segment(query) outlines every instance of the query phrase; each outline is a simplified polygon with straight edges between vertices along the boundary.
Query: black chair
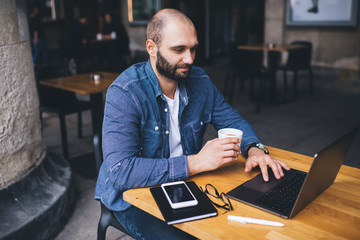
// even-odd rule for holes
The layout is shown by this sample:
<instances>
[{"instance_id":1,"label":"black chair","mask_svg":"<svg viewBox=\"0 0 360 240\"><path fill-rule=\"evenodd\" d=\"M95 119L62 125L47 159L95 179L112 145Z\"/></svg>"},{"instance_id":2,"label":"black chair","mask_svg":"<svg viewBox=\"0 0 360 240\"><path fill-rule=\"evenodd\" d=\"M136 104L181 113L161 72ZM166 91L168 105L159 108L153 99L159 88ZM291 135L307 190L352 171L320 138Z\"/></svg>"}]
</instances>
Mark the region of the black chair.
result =
<instances>
[{"instance_id":1,"label":"black chair","mask_svg":"<svg viewBox=\"0 0 360 240\"><path fill-rule=\"evenodd\" d=\"M36 71L36 80L40 104L40 119L42 119L42 113L45 112L53 113L57 114L59 118L61 135L63 155L69 161L69 154L67 134L66 125L66 121L65 117L70 114L77 113L78 119L77 118L78 128L78 137L82 139L82 111L92 109L89 101L79 101L74 93L40 85L38 81L58 77L63 77L69 75L69 74L65 68L49 67L38 69Z\"/></svg>"},{"instance_id":2,"label":"black chair","mask_svg":"<svg viewBox=\"0 0 360 240\"><path fill-rule=\"evenodd\" d=\"M307 47L296 49L290 50L287 61L285 65L281 65L276 68L283 71L284 89L285 94L287 90L287 71L292 71L294 75L293 82L293 97L295 101L297 99L298 83L298 71L308 70L309 74L309 91L311 96L313 93L313 76L311 64L312 52L312 43L308 41L293 41L290 45L303 45Z\"/></svg>"},{"instance_id":3,"label":"black chair","mask_svg":"<svg viewBox=\"0 0 360 240\"><path fill-rule=\"evenodd\" d=\"M113 212L107 208L104 204L100 202L101 209L101 213L98 225L97 235L97 239L100 240L105 240L106 235L106 231L109 226L111 226L128 235L130 235L123 226L119 223L115 217ZM101 142L101 138L99 135L95 135L93 139L94 139L94 151L96 163L97 172L99 172L103 159L102 155Z\"/></svg>"},{"instance_id":4,"label":"black chair","mask_svg":"<svg viewBox=\"0 0 360 240\"><path fill-rule=\"evenodd\" d=\"M224 85L223 92L224 97L228 97L229 104L232 104L233 100L233 92L235 89L235 83L236 79L240 79L241 88L243 87L245 80L250 79L250 99L252 100L256 99L256 112L259 113L260 109L261 102L266 99L266 80L270 79L270 75L266 68L263 65L263 51L245 50L239 50L236 45L232 43L229 49L229 62L230 70L227 74ZM255 90L255 81L260 79L259 88Z\"/></svg>"}]
</instances>

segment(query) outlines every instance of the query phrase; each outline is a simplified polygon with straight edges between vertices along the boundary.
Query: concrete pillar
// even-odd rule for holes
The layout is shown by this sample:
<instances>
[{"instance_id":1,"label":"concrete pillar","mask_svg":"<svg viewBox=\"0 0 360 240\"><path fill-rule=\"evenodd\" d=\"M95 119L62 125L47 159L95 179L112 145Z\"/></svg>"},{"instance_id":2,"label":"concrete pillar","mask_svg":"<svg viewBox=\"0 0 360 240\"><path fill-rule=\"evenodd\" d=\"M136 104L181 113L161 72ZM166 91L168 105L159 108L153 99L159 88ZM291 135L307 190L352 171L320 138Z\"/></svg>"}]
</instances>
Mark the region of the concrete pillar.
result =
<instances>
[{"instance_id":1,"label":"concrete pillar","mask_svg":"<svg viewBox=\"0 0 360 240\"><path fill-rule=\"evenodd\" d=\"M284 42L284 22L285 14L284 16L285 10L284 11L285 5L285 3L284 5L285 0L269 0L265 1L265 28L264 41L267 42L271 42L279 44L283 44Z\"/></svg>"},{"instance_id":2,"label":"concrete pillar","mask_svg":"<svg viewBox=\"0 0 360 240\"><path fill-rule=\"evenodd\" d=\"M39 105L35 82L28 28L27 24L26 7L25 0L0 0L0 87L1 91L0 96L0 158L0 190L17 181L41 163L45 155L45 148L42 141L40 120L39 117Z\"/></svg>"},{"instance_id":3,"label":"concrete pillar","mask_svg":"<svg viewBox=\"0 0 360 240\"><path fill-rule=\"evenodd\" d=\"M73 209L74 203L74 190L71 184L71 172L68 162L56 155L46 152L46 147L42 140L39 112L39 104L34 74L26 10L26 0L0 0L0 147L0 240L25 239L52 239L67 221Z\"/></svg>"}]
</instances>

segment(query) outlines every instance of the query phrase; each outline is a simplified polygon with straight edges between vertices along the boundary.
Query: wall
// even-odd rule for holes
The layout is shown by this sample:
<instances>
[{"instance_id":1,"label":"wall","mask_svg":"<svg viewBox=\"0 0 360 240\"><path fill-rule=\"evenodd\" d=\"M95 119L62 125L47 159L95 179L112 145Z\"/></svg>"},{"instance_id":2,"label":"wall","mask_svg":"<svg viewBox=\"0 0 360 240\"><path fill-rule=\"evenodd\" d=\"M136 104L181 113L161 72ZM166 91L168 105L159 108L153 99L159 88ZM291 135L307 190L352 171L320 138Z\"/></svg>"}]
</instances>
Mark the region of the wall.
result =
<instances>
[{"instance_id":1,"label":"wall","mask_svg":"<svg viewBox=\"0 0 360 240\"><path fill-rule=\"evenodd\" d=\"M26 7L25 0L0 0L0 90L1 88L0 100L0 189L4 188L20 179L41 163L45 154L45 147L42 141L40 121L39 118L39 106L35 83L29 36L26 13Z\"/></svg>"},{"instance_id":2,"label":"wall","mask_svg":"<svg viewBox=\"0 0 360 240\"><path fill-rule=\"evenodd\" d=\"M333 79L331 84L337 89L360 94L360 16L358 20L357 28L329 28L311 27L305 28L285 27L286 0L267 0L265 8L265 42L285 43L287 44L294 40L307 40L313 42L313 48L312 65L323 73L325 72ZM283 60L286 60L286 54Z\"/></svg>"},{"instance_id":3,"label":"wall","mask_svg":"<svg viewBox=\"0 0 360 240\"><path fill-rule=\"evenodd\" d=\"M146 39L146 25L142 25L136 26L132 25L132 26L129 25L127 17L128 17L127 8L127 1L121 1L122 20L123 24L127 31L129 37L130 45L129 47L131 52L132 56L134 56L135 51L142 51L146 52L146 45L145 47Z\"/></svg>"},{"instance_id":4,"label":"wall","mask_svg":"<svg viewBox=\"0 0 360 240\"><path fill-rule=\"evenodd\" d=\"M267 0L265 10L265 42L285 43L289 43L294 40L307 40L313 42L313 56L312 60L314 66L328 67L333 68L360 71L360 18L358 18L358 26L356 29L340 28L328 28L310 27L306 28L292 27L286 27L285 24L286 0Z\"/></svg>"}]
</instances>

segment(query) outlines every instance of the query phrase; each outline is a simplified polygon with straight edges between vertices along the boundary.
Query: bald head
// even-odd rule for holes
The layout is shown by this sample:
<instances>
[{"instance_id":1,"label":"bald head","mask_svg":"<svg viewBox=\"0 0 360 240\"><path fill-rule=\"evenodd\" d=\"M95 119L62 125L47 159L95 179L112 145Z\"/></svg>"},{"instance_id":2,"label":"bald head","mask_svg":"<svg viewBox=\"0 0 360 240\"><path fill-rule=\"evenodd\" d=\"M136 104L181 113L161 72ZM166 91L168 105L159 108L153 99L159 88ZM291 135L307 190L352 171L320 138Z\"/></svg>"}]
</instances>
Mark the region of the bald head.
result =
<instances>
[{"instance_id":1,"label":"bald head","mask_svg":"<svg viewBox=\"0 0 360 240\"><path fill-rule=\"evenodd\" d=\"M149 20L149 21L146 32L147 39L150 39L154 41L156 45L160 46L162 39L163 30L164 30L169 23L177 22L180 24L187 24L191 27L195 27L194 26L192 22L186 15L179 11L175 9L163 9L159 11Z\"/></svg>"}]
</instances>

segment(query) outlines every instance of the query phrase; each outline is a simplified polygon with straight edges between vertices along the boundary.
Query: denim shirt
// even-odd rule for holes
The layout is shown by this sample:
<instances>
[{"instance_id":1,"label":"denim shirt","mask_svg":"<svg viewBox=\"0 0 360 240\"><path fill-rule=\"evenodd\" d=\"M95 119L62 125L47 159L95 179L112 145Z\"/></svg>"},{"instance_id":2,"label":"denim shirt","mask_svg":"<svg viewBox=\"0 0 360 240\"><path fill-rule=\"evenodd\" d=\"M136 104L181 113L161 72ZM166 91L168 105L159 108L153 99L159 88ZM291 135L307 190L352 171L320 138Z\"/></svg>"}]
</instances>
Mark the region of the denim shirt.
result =
<instances>
[{"instance_id":1,"label":"denim shirt","mask_svg":"<svg viewBox=\"0 0 360 240\"><path fill-rule=\"evenodd\" d=\"M129 189L153 186L172 181L185 180L189 177L188 174L187 155L197 154L202 148L204 134L209 123L218 129L230 127L239 129L243 131L243 138L241 144L241 150L244 154L247 144L260 141L252 127L238 112L225 102L222 96L213 84L203 69L196 67L192 67L188 78L179 82L179 123L183 156L170 158L169 141L169 126L170 118L167 104L157 78L149 62L137 63L124 71L112 84L107 91L103 127L103 155L104 161L101 167L96 185L95 198L102 201L107 208L116 211L124 210L132 205L123 200L122 193Z\"/></svg>"}]
</instances>

